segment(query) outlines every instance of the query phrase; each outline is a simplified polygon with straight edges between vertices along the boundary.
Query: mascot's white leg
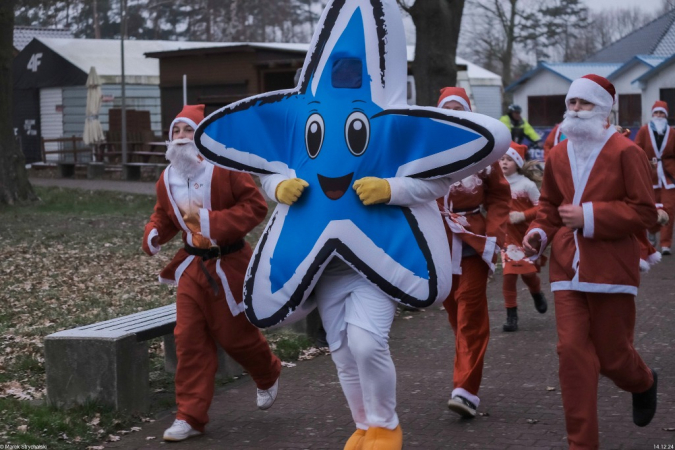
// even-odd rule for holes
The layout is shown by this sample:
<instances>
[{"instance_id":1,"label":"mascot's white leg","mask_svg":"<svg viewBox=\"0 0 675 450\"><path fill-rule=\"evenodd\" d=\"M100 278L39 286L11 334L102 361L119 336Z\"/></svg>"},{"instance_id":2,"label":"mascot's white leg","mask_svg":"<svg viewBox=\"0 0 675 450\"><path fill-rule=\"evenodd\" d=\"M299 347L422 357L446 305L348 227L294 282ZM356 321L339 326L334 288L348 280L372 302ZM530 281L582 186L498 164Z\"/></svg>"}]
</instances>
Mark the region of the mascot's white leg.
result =
<instances>
[{"instance_id":1,"label":"mascot's white leg","mask_svg":"<svg viewBox=\"0 0 675 450\"><path fill-rule=\"evenodd\" d=\"M394 430L398 425L399 421L396 412L396 372L386 340L374 334L355 325L349 324L347 333L348 341L348 348L356 364L360 382L360 388L363 392L363 403L368 427L380 427Z\"/></svg>"},{"instance_id":2,"label":"mascot's white leg","mask_svg":"<svg viewBox=\"0 0 675 450\"><path fill-rule=\"evenodd\" d=\"M367 439L377 448L397 450L401 448L401 435L398 417L396 413L396 375L388 344L388 336L396 309L396 304L349 267L342 263L335 262L330 264L317 284L314 292L327 336L333 359L338 371L339 379L356 425L357 431L348 442L345 449L369 449Z\"/></svg>"},{"instance_id":3,"label":"mascot's white leg","mask_svg":"<svg viewBox=\"0 0 675 450\"><path fill-rule=\"evenodd\" d=\"M367 430L368 428L364 404L363 392L361 386L358 367L353 355L347 345L343 345L338 349L330 354L336 366L341 386L351 411L353 419L356 425L357 429Z\"/></svg>"}]
</instances>

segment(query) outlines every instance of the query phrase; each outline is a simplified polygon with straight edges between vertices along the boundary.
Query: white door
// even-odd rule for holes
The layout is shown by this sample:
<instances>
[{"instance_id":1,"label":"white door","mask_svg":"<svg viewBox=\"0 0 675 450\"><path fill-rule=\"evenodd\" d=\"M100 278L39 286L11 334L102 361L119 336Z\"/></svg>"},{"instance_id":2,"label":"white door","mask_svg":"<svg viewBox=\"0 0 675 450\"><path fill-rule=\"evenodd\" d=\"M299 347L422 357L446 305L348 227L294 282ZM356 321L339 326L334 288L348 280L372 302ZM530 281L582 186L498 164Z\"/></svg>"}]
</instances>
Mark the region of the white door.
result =
<instances>
[{"instance_id":1,"label":"white door","mask_svg":"<svg viewBox=\"0 0 675 450\"><path fill-rule=\"evenodd\" d=\"M62 88L58 88L46 88L40 89L40 107L41 129L41 135L43 139L63 138L63 101ZM47 152L64 148L57 143L45 143L45 149ZM46 157L47 161L56 161L60 159L59 157L64 155L46 153Z\"/></svg>"}]
</instances>

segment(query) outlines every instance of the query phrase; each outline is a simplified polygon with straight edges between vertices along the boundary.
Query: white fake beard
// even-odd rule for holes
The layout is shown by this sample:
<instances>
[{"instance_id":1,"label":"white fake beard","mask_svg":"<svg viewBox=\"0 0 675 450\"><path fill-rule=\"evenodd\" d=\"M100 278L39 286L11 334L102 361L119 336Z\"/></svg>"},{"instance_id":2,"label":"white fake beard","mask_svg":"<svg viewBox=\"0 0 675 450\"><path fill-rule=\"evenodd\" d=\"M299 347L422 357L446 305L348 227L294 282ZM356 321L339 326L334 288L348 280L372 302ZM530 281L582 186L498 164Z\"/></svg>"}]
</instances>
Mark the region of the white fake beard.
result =
<instances>
[{"instance_id":1,"label":"white fake beard","mask_svg":"<svg viewBox=\"0 0 675 450\"><path fill-rule=\"evenodd\" d=\"M565 111L564 119L560 126L562 133L573 143L575 152L580 162L585 162L590 154L598 144L602 142L607 132L607 114L603 111L577 111Z\"/></svg>"},{"instance_id":2,"label":"white fake beard","mask_svg":"<svg viewBox=\"0 0 675 450\"><path fill-rule=\"evenodd\" d=\"M664 134L668 124L666 118L658 117L654 117L650 120L654 125L658 134Z\"/></svg>"},{"instance_id":3,"label":"white fake beard","mask_svg":"<svg viewBox=\"0 0 675 450\"><path fill-rule=\"evenodd\" d=\"M166 159L170 161L172 167L180 176L186 180L196 177L201 167L202 160L200 160L197 148L193 140L185 138L181 139L177 139L167 143L168 148L166 154Z\"/></svg>"}]
</instances>

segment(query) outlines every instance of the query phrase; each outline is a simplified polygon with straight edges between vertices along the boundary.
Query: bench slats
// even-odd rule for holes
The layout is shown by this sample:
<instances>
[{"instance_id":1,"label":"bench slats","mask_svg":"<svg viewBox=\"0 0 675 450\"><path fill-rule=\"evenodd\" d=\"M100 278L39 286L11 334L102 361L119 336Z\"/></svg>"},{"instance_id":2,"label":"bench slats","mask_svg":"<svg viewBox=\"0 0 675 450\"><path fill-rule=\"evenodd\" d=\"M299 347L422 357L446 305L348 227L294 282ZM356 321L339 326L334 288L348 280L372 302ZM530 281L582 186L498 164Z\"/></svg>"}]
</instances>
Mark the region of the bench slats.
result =
<instances>
[{"instance_id":1,"label":"bench slats","mask_svg":"<svg viewBox=\"0 0 675 450\"><path fill-rule=\"evenodd\" d=\"M55 333L49 336L56 338L97 338L114 339L135 334L138 342L172 333L175 326L176 318L176 309L175 304L165 306L97 323Z\"/></svg>"},{"instance_id":2,"label":"bench slats","mask_svg":"<svg viewBox=\"0 0 675 450\"><path fill-rule=\"evenodd\" d=\"M175 313L174 315L156 318L146 318L141 321L126 324L122 325L116 325L112 327L107 327L104 329L111 331L120 330L131 331L142 330L147 328L151 328L157 326L168 323L176 323L176 318Z\"/></svg>"},{"instance_id":3,"label":"bench slats","mask_svg":"<svg viewBox=\"0 0 675 450\"><path fill-rule=\"evenodd\" d=\"M141 323L151 320L157 319L170 320L175 320L176 313L175 312L165 312L155 315L146 315L130 319L129 316L111 321L101 322L77 328L83 330L98 329L96 330L111 329L119 329L125 326Z\"/></svg>"},{"instance_id":4,"label":"bench slats","mask_svg":"<svg viewBox=\"0 0 675 450\"><path fill-rule=\"evenodd\" d=\"M148 316L152 317L156 317L160 315L175 314L176 309L175 304L173 304L149 310L143 311L129 315L119 317L105 321L79 327L76 329L87 329L93 327L107 326L122 322L127 322L141 319Z\"/></svg>"}]
</instances>

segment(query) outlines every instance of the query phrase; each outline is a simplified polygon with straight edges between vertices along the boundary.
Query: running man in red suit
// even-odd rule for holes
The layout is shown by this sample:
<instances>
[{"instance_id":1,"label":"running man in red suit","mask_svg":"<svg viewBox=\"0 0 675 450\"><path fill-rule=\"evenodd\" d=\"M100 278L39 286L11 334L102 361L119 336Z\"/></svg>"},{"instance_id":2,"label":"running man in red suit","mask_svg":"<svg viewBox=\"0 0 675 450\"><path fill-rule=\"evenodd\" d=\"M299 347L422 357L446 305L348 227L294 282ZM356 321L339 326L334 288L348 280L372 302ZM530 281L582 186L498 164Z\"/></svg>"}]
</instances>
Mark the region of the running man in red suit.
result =
<instances>
[{"instance_id":1,"label":"running man in red suit","mask_svg":"<svg viewBox=\"0 0 675 450\"><path fill-rule=\"evenodd\" d=\"M661 254L670 256L673 233L673 220L675 216L675 134L667 122L668 112L668 104L663 101L656 101L652 108L652 118L649 123L640 128L634 142L643 149L651 163L652 180L657 202L662 203L664 209L670 217L669 222L660 228L660 238Z\"/></svg>"},{"instance_id":2,"label":"running man in red suit","mask_svg":"<svg viewBox=\"0 0 675 450\"><path fill-rule=\"evenodd\" d=\"M597 409L597 387L600 373L610 379L620 388L633 394L633 422L640 427L649 424L656 410L657 373L646 365L633 346L635 319L635 299L640 279L639 269L640 249L637 236L656 224L657 218L649 165L643 151L609 125L608 118L615 99L615 89L609 81L597 75L587 75L572 82L566 98L567 111L561 129L568 139L552 149L546 164L538 213L524 238L523 245L528 255L540 255L551 243L550 280L554 296L558 337L559 373L569 446L574 450L599 448Z\"/></svg>"},{"instance_id":3,"label":"running man in red suit","mask_svg":"<svg viewBox=\"0 0 675 450\"><path fill-rule=\"evenodd\" d=\"M244 241L245 236L266 217L267 205L250 175L219 168L201 158L193 142L193 135L198 123L204 119L204 105L186 105L171 125L167 158L171 163L157 182L157 203L144 233L143 250L153 256L180 231L185 245L160 274L160 282L177 286L175 341L178 361L175 378L176 398L178 409L176 420L163 436L166 441L180 441L203 433L214 391L215 374L217 369L217 344L221 347L250 374L257 386L257 405L261 410L271 407L276 397L281 364L258 329L249 322L243 313L242 297L244 276L252 253L250 245Z\"/></svg>"},{"instance_id":4,"label":"running man in red suit","mask_svg":"<svg viewBox=\"0 0 675 450\"><path fill-rule=\"evenodd\" d=\"M444 303L452 329L455 334L455 357L453 377L453 390L448 405L451 410L466 418L473 418L480 403L478 392L481 384L484 359L489 339L489 321L486 289L489 274L493 272L499 250L503 246L511 196L509 186L497 162L475 174L453 184L443 198L436 199L444 219L446 231L451 248L453 270L452 291ZM470 102L464 89L456 87L446 87L441 92L437 107L471 112ZM481 209L487 211L484 217Z\"/></svg>"}]
</instances>

